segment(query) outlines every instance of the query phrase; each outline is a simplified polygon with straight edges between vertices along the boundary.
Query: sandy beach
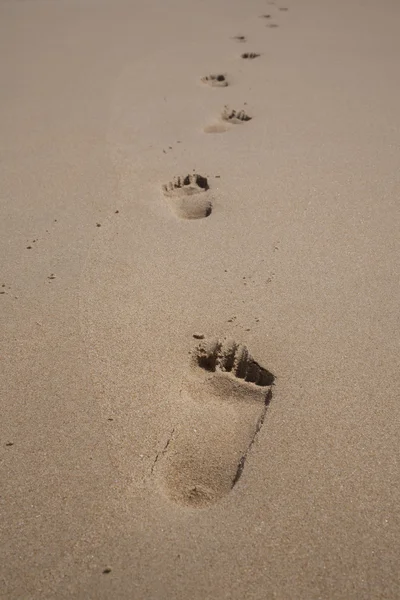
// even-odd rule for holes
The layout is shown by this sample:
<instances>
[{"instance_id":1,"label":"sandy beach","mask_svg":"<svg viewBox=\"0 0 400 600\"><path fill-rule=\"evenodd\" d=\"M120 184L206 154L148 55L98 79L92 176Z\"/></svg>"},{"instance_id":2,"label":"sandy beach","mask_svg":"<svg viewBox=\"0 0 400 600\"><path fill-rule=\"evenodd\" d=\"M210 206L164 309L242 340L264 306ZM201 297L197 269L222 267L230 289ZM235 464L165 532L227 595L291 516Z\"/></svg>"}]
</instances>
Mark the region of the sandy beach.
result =
<instances>
[{"instance_id":1,"label":"sandy beach","mask_svg":"<svg viewBox=\"0 0 400 600\"><path fill-rule=\"evenodd\" d=\"M399 287L400 175L400 85L398 76L400 4L394 0L196 0L140 2L136 0L0 0L0 410L0 599L269 600L400 599Z\"/></svg>"}]
</instances>

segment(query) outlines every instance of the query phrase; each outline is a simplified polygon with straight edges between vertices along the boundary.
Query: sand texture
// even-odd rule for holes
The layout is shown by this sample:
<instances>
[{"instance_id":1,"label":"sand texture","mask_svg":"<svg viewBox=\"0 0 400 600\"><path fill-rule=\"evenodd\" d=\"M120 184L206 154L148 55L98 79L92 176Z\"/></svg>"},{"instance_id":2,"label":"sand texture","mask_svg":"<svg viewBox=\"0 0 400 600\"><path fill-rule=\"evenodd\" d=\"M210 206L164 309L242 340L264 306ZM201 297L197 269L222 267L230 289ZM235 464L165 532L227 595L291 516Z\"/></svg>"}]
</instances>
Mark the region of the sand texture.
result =
<instances>
[{"instance_id":1,"label":"sand texture","mask_svg":"<svg viewBox=\"0 0 400 600\"><path fill-rule=\"evenodd\" d=\"M394 0L229 0L131 0L0 0L0 483L0 599L253 600L371 600L400 598L399 338L400 124L400 3Z\"/></svg>"}]
</instances>

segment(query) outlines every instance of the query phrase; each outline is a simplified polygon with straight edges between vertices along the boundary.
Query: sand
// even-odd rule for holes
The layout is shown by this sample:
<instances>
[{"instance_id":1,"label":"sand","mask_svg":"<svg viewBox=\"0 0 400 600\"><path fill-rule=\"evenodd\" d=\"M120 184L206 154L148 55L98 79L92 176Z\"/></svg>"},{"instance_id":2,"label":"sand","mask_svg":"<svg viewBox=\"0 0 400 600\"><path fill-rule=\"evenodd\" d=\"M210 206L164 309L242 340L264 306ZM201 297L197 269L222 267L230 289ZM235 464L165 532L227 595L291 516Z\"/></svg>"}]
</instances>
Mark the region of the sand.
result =
<instances>
[{"instance_id":1,"label":"sand","mask_svg":"<svg viewBox=\"0 0 400 600\"><path fill-rule=\"evenodd\" d=\"M1 389L0 598L86 598L157 599L400 599L399 554L399 288L398 279L400 86L398 76L400 4L393 0L183 1L128 2L121 0L0 1L0 257Z\"/></svg>"}]
</instances>

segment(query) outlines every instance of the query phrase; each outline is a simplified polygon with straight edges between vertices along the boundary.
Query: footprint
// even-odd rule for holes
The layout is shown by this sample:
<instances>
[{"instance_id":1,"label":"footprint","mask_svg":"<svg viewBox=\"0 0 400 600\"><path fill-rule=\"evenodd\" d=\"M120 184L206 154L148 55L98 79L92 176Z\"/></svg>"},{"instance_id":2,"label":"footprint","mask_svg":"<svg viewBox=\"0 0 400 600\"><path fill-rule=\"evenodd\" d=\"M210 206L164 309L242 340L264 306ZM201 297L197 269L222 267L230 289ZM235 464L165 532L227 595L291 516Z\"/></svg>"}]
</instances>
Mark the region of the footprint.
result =
<instances>
[{"instance_id":1,"label":"footprint","mask_svg":"<svg viewBox=\"0 0 400 600\"><path fill-rule=\"evenodd\" d=\"M262 14L264 15L260 15L259 19L260 18L270 19L271 18L271 14Z\"/></svg>"},{"instance_id":2,"label":"footprint","mask_svg":"<svg viewBox=\"0 0 400 600\"><path fill-rule=\"evenodd\" d=\"M221 114L222 119L230 123L237 124L248 121L252 119L244 110L236 111L232 109L225 105L222 115Z\"/></svg>"},{"instance_id":3,"label":"footprint","mask_svg":"<svg viewBox=\"0 0 400 600\"><path fill-rule=\"evenodd\" d=\"M230 492L241 476L248 456L257 434L262 427L270 399L274 376L255 361L245 346L228 339L221 340L201 341L192 355L192 369L181 391L179 402L179 414L181 418L181 425L174 429L163 450L157 456L153 465L163 489L167 496L176 502L193 508L209 506Z\"/></svg>"},{"instance_id":4,"label":"footprint","mask_svg":"<svg viewBox=\"0 0 400 600\"><path fill-rule=\"evenodd\" d=\"M258 53L250 52L246 52L241 55L241 58L246 59L254 59L260 56L260 54Z\"/></svg>"},{"instance_id":5,"label":"footprint","mask_svg":"<svg viewBox=\"0 0 400 600\"><path fill-rule=\"evenodd\" d=\"M233 39L237 41L242 43L247 41L247 40L246 36L242 35L237 35L232 38Z\"/></svg>"},{"instance_id":6,"label":"footprint","mask_svg":"<svg viewBox=\"0 0 400 600\"><path fill-rule=\"evenodd\" d=\"M229 85L225 75L223 74L211 74L201 78L201 81L213 87L225 87Z\"/></svg>"},{"instance_id":7,"label":"footprint","mask_svg":"<svg viewBox=\"0 0 400 600\"><path fill-rule=\"evenodd\" d=\"M163 193L168 200L171 209L179 218L186 219L198 219L208 217L212 211L212 202L206 193L209 189L207 178L197 174L192 174L184 177L176 177L167 184L162 186Z\"/></svg>"},{"instance_id":8,"label":"footprint","mask_svg":"<svg viewBox=\"0 0 400 600\"><path fill-rule=\"evenodd\" d=\"M228 124L240 124L244 122L249 121L252 119L244 110L236 111L225 106L221 114L221 120L219 123L215 123L204 128L205 133L221 133L226 131L230 128Z\"/></svg>"}]
</instances>

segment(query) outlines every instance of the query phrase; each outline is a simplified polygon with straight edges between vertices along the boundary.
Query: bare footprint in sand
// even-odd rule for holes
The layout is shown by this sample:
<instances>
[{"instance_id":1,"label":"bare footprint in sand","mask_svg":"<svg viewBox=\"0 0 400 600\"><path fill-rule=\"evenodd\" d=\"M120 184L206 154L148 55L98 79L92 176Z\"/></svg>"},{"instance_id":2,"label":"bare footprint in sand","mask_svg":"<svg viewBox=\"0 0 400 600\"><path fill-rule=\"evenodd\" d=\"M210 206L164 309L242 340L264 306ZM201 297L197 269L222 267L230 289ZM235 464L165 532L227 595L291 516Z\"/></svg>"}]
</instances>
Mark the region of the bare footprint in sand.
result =
<instances>
[{"instance_id":1,"label":"bare footprint in sand","mask_svg":"<svg viewBox=\"0 0 400 600\"><path fill-rule=\"evenodd\" d=\"M261 56L259 53L251 52L246 52L241 55L241 58L249 60L251 60Z\"/></svg>"},{"instance_id":2,"label":"bare footprint in sand","mask_svg":"<svg viewBox=\"0 0 400 600\"><path fill-rule=\"evenodd\" d=\"M211 74L201 78L201 81L206 84L212 87L227 87L229 84L225 75L223 74Z\"/></svg>"},{"instance_id":3,"label":"bare footprint in sand","mask_svg":"<svg viewBox=\"0 0 400 600\"><path fill-rule=\"evenodd\" d=\"M162 189L172 211L181 219L198 219L208 217L212 211L212 201L206 193L209 189L207 178L197 174L192 174L184 177L177 176L167 184L163 185Z\"/></svg>"},{"instance_id":4,"label":"bare footprint in sand","mask_svg":"<svg viewBox=\"0 0 400 600\"><path fill-rule=\"evenodd\" d=\"M238 42L243 43L247 41L247 40L246 36L242 35L236 35L235 37L234 35L232 39L236 40Z\"/></svg>"},{"instance_id":5,"label":"bare footprint in sand","mask_svg":"<svg viewBox=\"0 0 400 600\"><path fill-rule=\"evenodd\" d=\"M183 386L179 400L179 412L182 422L174 430L164 448L157 456L153 466L165 494L177 503L196 508L211 505L230 492L241 476L248 454L263 423L271 396L271 388L275 377L255 361L244 346L226 339L200 342L192 356L192 370Z\"/></svg>"},{"instance_id":6,"label":"bare footprint in sand","mask_svg":"<svg viewBox=\"0 0 400 600\"><path fill-rule=\"evenodd\" d=\"M230 124L240 124L244 122L250 121L252 118L243 110L238 111L231 109L227 106L225 106L221 114L220 121L205 127L204 130L207 133L223 133L229 129Z\"/></svg>"}]
</instances>

